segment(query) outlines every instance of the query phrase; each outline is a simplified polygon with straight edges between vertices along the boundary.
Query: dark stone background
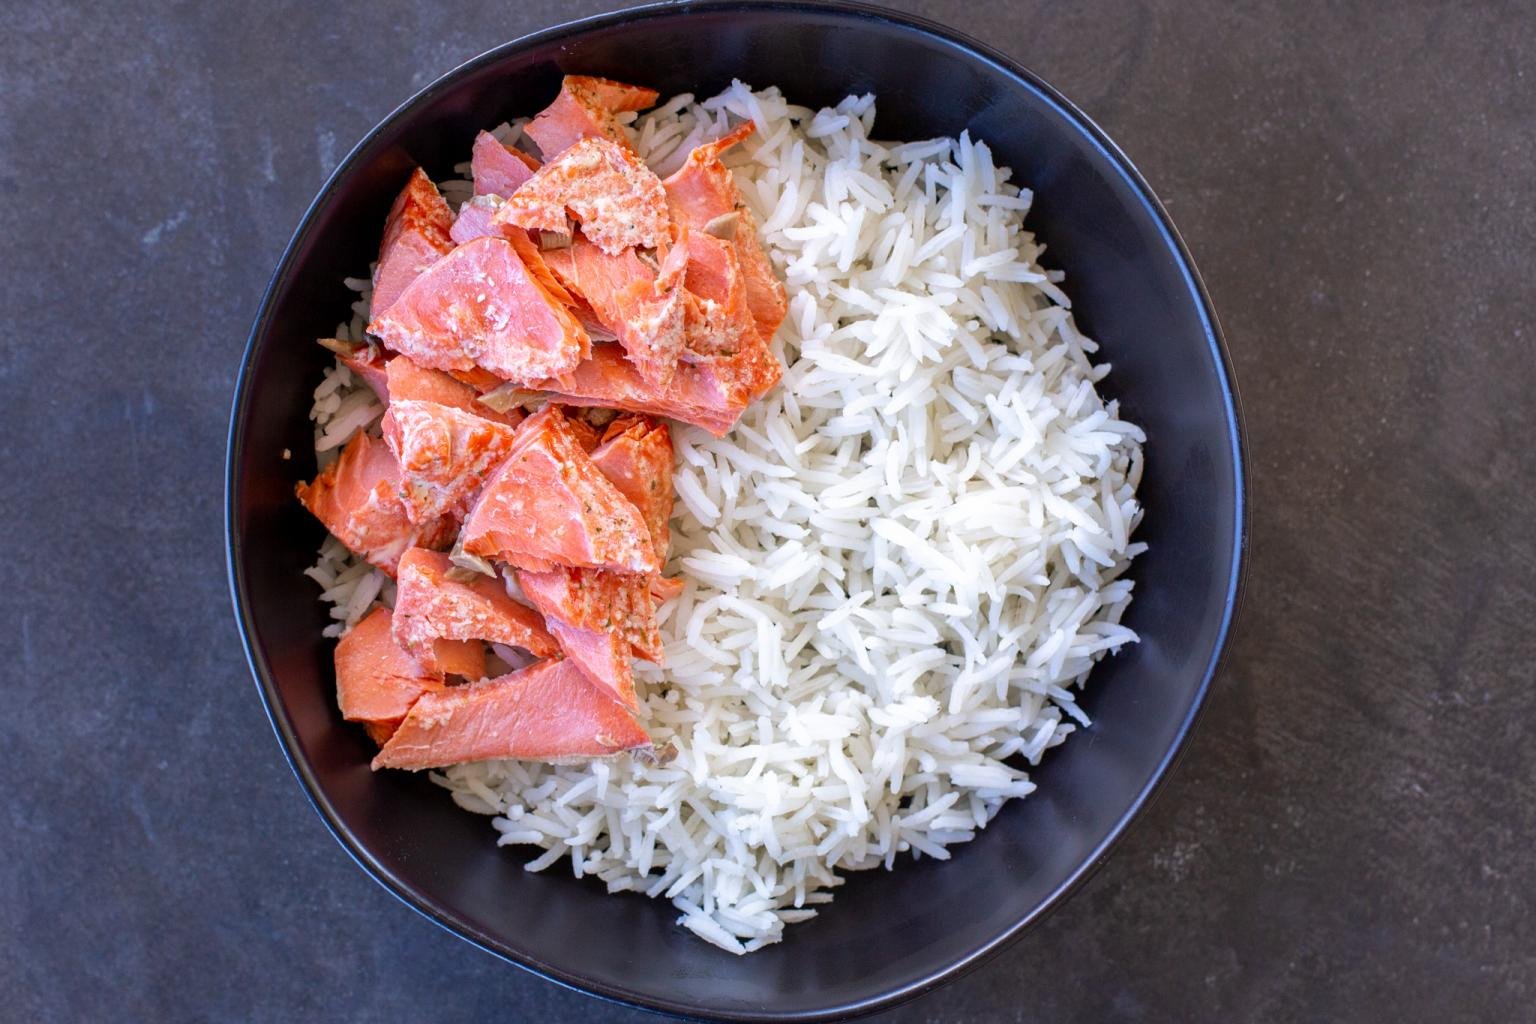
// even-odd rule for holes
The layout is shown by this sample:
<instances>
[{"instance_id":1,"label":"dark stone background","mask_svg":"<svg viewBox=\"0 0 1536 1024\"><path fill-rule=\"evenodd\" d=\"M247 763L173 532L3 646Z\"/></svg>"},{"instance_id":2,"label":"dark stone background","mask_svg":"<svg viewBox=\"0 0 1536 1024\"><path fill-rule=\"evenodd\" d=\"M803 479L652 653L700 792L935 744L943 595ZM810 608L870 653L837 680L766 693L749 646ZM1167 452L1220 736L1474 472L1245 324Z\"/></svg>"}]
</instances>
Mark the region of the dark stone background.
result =
<instances>
[{"instance_id":1,"label":"dark stone background","mask_svg":"<svg viewBox=\"0 0 1536 1024\"><path fill-rule=\"evenodd\" d=\"M1241 630L1183 766L1101 873L1043 925L978 973L887 1016L888 1021L1528 1021L1536 1011L1536 759L1530 740L1536 697L1532 282L1536 259L1536 15L1521 3L1014 3L903 2L1004 49L1051 80L1104 125L1146 173L1184 232L1223 317L1245 402L1253 476L1252 564ZM0 581L0 1017L9 1020L645 1020L498 963L405 909L355 867L328 835L280 756L240 653L222 570L222 444L236 364L268 272L324 176L375 121L431 79L495 43L608 5L592 2L93 5L11 0L0 9Z\"/></svg>"}]
</instances>

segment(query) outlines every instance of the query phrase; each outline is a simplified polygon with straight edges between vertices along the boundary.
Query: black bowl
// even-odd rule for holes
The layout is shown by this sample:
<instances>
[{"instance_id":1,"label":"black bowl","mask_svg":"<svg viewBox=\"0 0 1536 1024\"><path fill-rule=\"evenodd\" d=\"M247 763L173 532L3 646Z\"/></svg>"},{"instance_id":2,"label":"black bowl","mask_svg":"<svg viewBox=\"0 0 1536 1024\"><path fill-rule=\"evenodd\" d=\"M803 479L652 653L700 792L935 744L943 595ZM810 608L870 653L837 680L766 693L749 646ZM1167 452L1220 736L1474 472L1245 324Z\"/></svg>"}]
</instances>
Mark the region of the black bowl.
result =
<instances>
[{"instance_id":1,"label":"black bowl","mask_svg":"<svg viewBox=\"0 0 1536 1024\"><path fill-rule=\"evenodd\" d=\"M930 23L852 4L705 3L660 5L574 23L501 46L443 77L387 118L347 157L315 200L280 261L249 340L234 404L228 455L227 529L232 590L250 662L283 749L320 814L350 855L402 901L489 952L564 984L627 1003L696 1017L813 1020L871 1011L922 992L995 954L1087 876L1152 793L1192 727L1228 632L1238 590L1246 524L1239 416L1231 376L1209 301L1170 220L1136 170L1096 126L1038 78L984 46ZM347 314L340 277L362 273L376 249L385 210L416 162L439 178L466 155L476 130L542 107L565 71L599 74L675 92L712 93L737 77L759 86L776 83L795 102L818 106L868 89L878 94L879 136L914 139L971 129L1036 195L1030 225L1048 245L1047 262L1066 271L1077 319L1115 366L1105 388L1148 433L1142 538L1151 548L1134 565L1137 596L1126 619L1143 641L1099 666L1082 701L1095 725L1049 756L1033 775L1039 792L1007 807L976 841L954 849L953 862L903 862L896 872L856 873L817 919L789 928L784 942L739 959L681 931L667 902L608 895L594 882L523 871L524 854L497 848L488 820L461 811L423 776L369 771L370 744L359 729L343 726L334 704L330 650L313 584L302 576L322 533L293 499L293 483L313 472L306 405L328 355L312 342Z\"/></svg>"}]
</instances>

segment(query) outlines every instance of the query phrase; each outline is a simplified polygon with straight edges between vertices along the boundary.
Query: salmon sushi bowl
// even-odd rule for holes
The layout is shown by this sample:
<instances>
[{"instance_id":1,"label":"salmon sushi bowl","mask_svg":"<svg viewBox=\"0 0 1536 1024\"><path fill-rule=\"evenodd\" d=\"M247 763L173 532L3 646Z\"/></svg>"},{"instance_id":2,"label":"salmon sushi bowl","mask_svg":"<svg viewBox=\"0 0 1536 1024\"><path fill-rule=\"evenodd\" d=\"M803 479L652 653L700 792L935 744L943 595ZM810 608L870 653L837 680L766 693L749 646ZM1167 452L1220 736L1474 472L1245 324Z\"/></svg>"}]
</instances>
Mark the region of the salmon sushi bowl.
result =
<instances>
[{"instance_id":1,"label":"salmon sushi bowl","mask_svg":"<svg viewBox=\"0 0 1536 1024\"><path fill-rule=\"evenodd\" d=\"M844 22L925 57L1011 81L1033 145L1079 146L1114 213L1139 232L1147 267L1089 259L1125 243L1084 210L1083 181L1030 154L1018 127L928 107L879 77L710 58L708 75L626 73L618 54L635 34L683 19L710 32L790 32L781 15L727 4L598 19L492 51L429 89L367 139L322 193L272 286L247 357L230 443L231 572L241 624L275 727L324 817L371 872L414 906L490 950L565 982L648 1007L711 1015L756 1015L781 968L862 930L875 892L948 891L984 903L975 871L1000 857L1014 868L993 884L1038 892L949 940L938 967L894 961L906 982L864 992L862 1009L951 973L1011 935L1083 875L1144 799L1188 729L1230 621L1244 531L1236 409L1214 323L1166 217L1119 155L1038 83L928 26L876 19L855 7L805 5L825 32ZM633 943L743 981L725 1000L640 985L622 964ZM837 957L785 1012L806 1017L869 985ZM942 926L944 908L925 895L891 911L921 932ZM1187 364L1180 385L1203 414L1177 421L1157 388ZM1107 732L1120 769L1069 757ZM287 417L259 416L250 393L259 373ZM590 976L569 960L584 942L603 948ZM559 73L534 57L560 47Z\"/></svg>"}]
</instances>

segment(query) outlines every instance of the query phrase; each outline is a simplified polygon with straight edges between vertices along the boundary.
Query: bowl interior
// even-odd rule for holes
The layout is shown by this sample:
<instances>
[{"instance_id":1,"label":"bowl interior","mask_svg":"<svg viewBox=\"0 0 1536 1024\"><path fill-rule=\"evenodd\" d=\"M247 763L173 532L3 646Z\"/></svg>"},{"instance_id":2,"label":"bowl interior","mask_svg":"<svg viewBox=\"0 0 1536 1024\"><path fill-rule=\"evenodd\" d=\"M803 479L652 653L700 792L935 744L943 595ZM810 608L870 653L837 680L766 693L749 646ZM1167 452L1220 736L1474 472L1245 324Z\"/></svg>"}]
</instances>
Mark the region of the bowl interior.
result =
<instances>
[{"instance_id":1,"label":"bowl interior","mask_svg":"<svg viewBox=\"0 0 1536 1024\"><path fill-rule=\"evenodd\" d=\"M583 23L502 47L433 85L380 127L343 165L318 199L283 259L254 333L231 428L229 519L233 583L249 650L277 730L313 799L342 842L386 886L432 917L498 954L590 991L656 1008L712 1016L811 1015L865 1009L914 993L995 949L1090 869L1170 761L1199 704L1230 619L1243 521L1236 415L1221 351L1191 268L1155 205L1121 157L1044 87L944 35L889 16L845 9L724 5L655 9ZM1103 387L1148 434L1142 538L1151 545L1132 570L1138 593L1126 620L1143 642L1098 666L1082 703L1096 724L1050 754L1034 775L1039 792L1007 807L977 841L954 848L953 863L903 861L898 871L855 874L818 919L789 928L785 942L742 959L717 951L678 928L670 905L636 896L613 897L560 871L526 874L524 853L496 848L488 821L460 810L424 777L369 771L370 745L359 729L343 727L334 704L330 642L313 584L301 575L323 534L293 499L293 483L314 473L306 409L326 356L314 342L347 314L342 276L362 274L375 254L384 213L415 162L439 178L465 157L476 130L541 108L565 71L605 75L675 92L713 93L736 76L758 87L776 83L796 102L818 106L864 90L878 94L879 137L912 139L971 130L1036 194L1029 224L1048 245L1046 262L1065 271L1077 318L1115 368Z\"/></svg>"}]
</instances>

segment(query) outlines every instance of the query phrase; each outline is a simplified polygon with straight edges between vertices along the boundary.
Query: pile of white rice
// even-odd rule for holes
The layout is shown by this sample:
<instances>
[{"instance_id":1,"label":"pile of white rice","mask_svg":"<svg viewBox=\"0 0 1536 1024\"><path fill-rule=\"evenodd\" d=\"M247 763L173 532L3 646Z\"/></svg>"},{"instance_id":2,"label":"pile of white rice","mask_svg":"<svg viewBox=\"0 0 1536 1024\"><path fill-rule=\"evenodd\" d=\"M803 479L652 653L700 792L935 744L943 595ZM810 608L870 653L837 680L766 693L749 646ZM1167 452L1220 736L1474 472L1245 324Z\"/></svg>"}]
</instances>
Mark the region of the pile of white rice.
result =
<instances>
[{"instance_id":1,"label":"pile of white rice","mask_svg":"<svg viewBox=\"0 0 1536 1024\"><path fill-rule=\"evenodd\" d=\"M1008 799L1033 791L1022 769L1087 721L1073 699L1096 659L1137 638L1119 623L1133 588L1121 575L1144 546L1133 542L1143 435L1094 390L1109 368L1089 363L1096 346L1075 329L1058 277L1037 265L1042 248L1021 225L1030 201L978 140L873 143L874 99L866 95L816 112L740 84L700 104L685 94L631 123L638 150L665 175L693 145L748 117L758 133L729 157L791 299L776 345L787 368L782 386L750 409L726 439L679 427L672 570L687 580L683 596L662 610L667 667L640 666L645 725L676 757L663 765L628 758L561 767L514 761L461 765L434 776L463 808L491 815L500 843L543 847L530 871L566 861L575 875L671 901L696 935L737 954L780 940L785 924L810 919L848 870L895 866L901 853L947 859L948 845L972 839ZM386 580L330 540L312 573L334 605L335 634L392 591ZM339 366L316 393L317 447L329 452L382 410ZM361 338L367 282L350 282L364 293L342 335Z\"/></svg>"}]
</instances>

